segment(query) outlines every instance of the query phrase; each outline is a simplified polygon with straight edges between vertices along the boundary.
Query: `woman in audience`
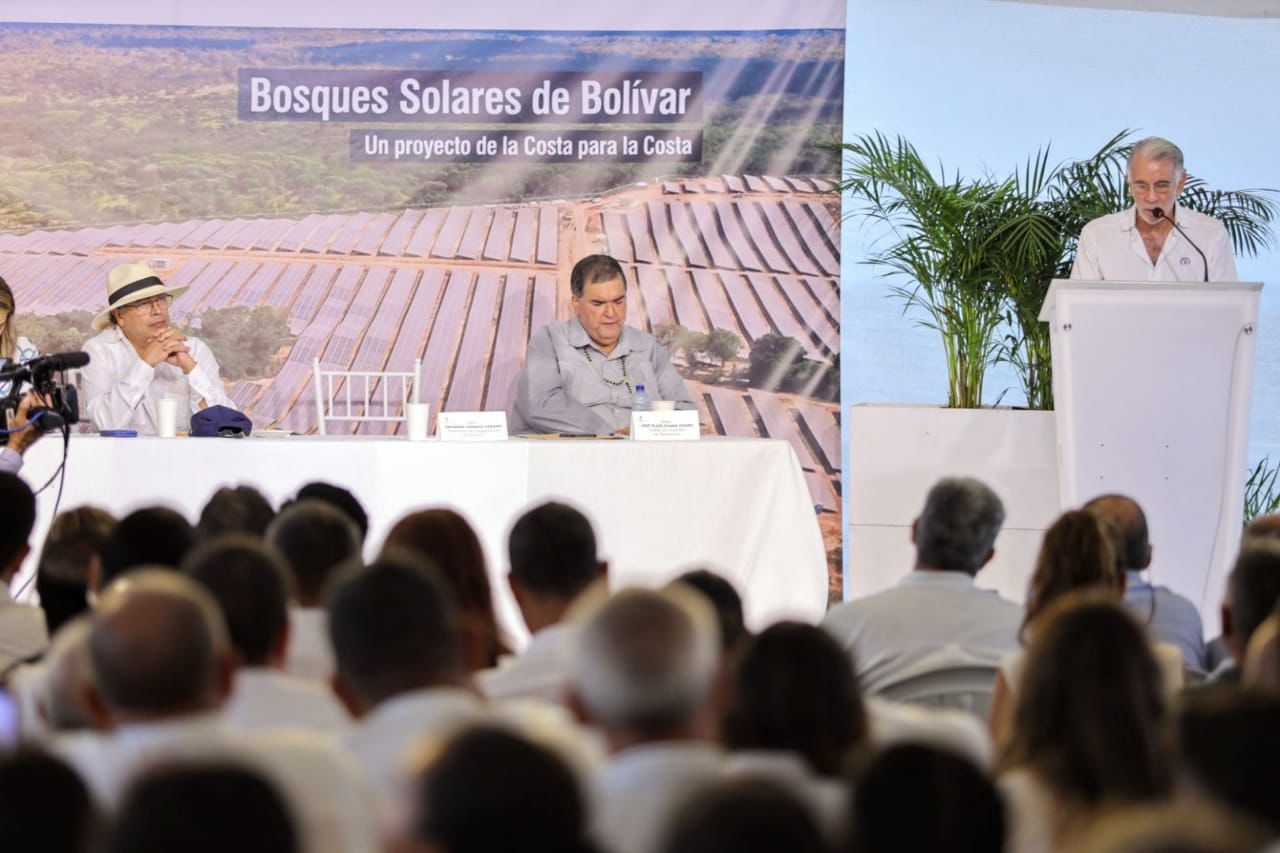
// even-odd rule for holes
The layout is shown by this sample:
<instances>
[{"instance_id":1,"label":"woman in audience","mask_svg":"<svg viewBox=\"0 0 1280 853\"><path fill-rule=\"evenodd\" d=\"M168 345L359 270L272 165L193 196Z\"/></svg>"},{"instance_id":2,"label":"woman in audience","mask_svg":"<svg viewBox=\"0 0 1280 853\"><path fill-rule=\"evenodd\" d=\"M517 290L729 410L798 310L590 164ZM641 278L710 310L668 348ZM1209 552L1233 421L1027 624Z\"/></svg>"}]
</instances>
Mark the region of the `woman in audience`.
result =
<instances>
[{"instance_id":1,"label":"woman in audience","mask_svg":"<svg viewBox=\"0 0 1280 853\"><path fill-rule=\"evenodd\" d=\"M1120 567L1115 538L1107 523L1091 513L1077 510L1066 512L1046 531L1029 586L1020 636L1024 647L1032 638L1042 615L1058 600L1069 593L1085 590L1096 590L1120 600L1124 591L1124 574ZM999 746L1007 727L1011 699L1022 677L1026 652L1017 652L1001 660L997 675L988 720L994 742ZM1165 677L1170 697L1183 683L1183 666L1181 654L1176 647L1157 643L1157 658Z\"/></svg>"},{"instance_id":2,"label":"woman in audience","mask_svg":"<svg viewBox=\"0 0 1280 853\"><path fill-rule=\"evenodd\" d=\"M851 853L929 853L943 849L956 853L1001 853L1005 848L1006 826L1004 806L989 776L958 753L919 743L894 746L880 753L858 777L854 788L850 842Z\"/></svg>"},{"instance_id":3,"label":"woman in audience","mask_svg":"<svg viewBox=\"0 0 1280 853\"><path fill-rule=\"evenodd\" d=\"M1136 621L1109 592L1092 591L1065 595L1040 615L1030 643L1011 718L1009 736L1000 765L1003 772L999 781L1010 810L1010 853L1029 853L1059 848L1104 808L1166 798L1171 784L1169 761L1161 730L1167 715L1166 697L1149 639Z\"/></svg>"},{"instance_id":4,"label":"woman in audience","mask_svg":"<svg viewBox=\"0 0 1280 853\"><path fill-rule=\"evenodd\" d=\"M499 728L477 726L458 733L427 768L419 783L417 801L413 804L407 838L396 850L441 853L484 853L501 850L517 850L532 853L589 853L593 849L586 837L586 810L578 780L558 756L518 735Z\"/></svg>"},{"instance_id":5,"label":"woman in audience","mask_svg":"<svg viewBox=\"0 0 1280 853\"><path fill-rule=\"evenodd\" d=\"M720 734L721 741L732 753L729 763L730 773L762 775L784 785L800 796L831 838L842 829L845 796L844 773L869 747L869 723L852 664L841 647L824 631L813 625L779 622L744 643L730 667Z\"/></svg>"},{"instance_id":6,"label":"woman in audience","mask_svg":"<svg viewBox=\"0 0 1280 853\"><path fill-rule=\"evenodd\" d=\"M467 634L468 668L472 671L492 668L500 656L510 652L502 637L495 617L487 567L482 547L473 529L461 515L449 509L432 509L413 512L400 519L394 526L384 542L383 549L403 549L427 558L439 567L442 576L450 585L457 605L464 617Z\"/></svg>"}]
</instances>

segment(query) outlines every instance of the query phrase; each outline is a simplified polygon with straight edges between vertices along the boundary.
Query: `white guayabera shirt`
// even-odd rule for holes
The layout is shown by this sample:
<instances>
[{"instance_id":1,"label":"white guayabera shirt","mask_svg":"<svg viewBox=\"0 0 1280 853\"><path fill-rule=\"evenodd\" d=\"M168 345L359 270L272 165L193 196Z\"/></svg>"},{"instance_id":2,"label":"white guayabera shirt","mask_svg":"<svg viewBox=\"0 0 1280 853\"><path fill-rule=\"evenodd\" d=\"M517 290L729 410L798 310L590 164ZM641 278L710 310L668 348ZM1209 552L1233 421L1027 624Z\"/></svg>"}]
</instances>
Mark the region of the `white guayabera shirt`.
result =
<instances>
[{"instance_id":1,"label":"white guayabera shirt","mask_svg":"<svg viewBox=\"0 0 1280 853\"><path fill-rule=\"evenodd\" d=\"M220 405L234 407L220 380L218 363L209 347L197 338L188 337L186 342L196 366L189 375L176 366L163 362L153 367L144 362L118 327L111 327L85 342L84 351L90 355L90 362L82 371L83 406L87 416L97 430L118 429L134 429L141 435L157 434L156 401L167 396L188 401L185 407L180 406L177 429L189 430L190 415L200 411L202 399L208 406Z\"/></svg>"},{"instance_id":2,"label":"white guayabera shirt","mask_svg":"<svg viewBox=\"0 0 1280 853\"><path fill-rule=\"evenodd\" d=\"M1169 232L1157 261L1152 263L1136 226L1136 211L1132 206L1126 210L1098 218L1088 223L1082 231L1071 276L1075 280L1178 282L1200 282L1205 280L1205 261L1176 229ZM1216 218L1176 205L1173 219L1203 252L1208 263L1208 282L1235 282L1237 278L1231 241L1225 228Z\"/></svg>"}]
</instances>

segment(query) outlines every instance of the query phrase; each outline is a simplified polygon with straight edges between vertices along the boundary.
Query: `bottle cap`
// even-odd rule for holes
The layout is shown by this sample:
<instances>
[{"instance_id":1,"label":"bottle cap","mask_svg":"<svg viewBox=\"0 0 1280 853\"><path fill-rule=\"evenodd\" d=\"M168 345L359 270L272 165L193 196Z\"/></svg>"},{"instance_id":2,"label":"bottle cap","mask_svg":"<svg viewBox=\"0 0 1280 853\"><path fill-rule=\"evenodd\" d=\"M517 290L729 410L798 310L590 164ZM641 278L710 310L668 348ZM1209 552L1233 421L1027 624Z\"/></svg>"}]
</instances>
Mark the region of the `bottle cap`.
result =
<instances>
[{"instance_id":1,"label":"bottle cap","mask_svg":"<svg viewBox=\"0 0 1280 853\"><path fill-rule=\"evenodd\" d=\"M634 389L638 392L641 392L645 390L645 385L641 384L637 384Z\"/></svg>"}]
</instances>

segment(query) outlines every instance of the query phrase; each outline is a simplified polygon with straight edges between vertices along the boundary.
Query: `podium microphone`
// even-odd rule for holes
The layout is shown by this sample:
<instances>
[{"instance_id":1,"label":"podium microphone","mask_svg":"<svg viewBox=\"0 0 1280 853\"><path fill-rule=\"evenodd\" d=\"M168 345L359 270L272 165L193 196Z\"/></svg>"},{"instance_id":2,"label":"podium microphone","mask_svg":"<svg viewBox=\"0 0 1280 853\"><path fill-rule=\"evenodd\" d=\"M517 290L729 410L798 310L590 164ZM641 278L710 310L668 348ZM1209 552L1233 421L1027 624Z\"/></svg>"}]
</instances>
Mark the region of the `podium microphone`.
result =
<instances>
[{"instance_id":1,"label":"podium microphone","mask_svg":"<svg viewBox=\"0 0 1280 853\"><path fill-rule=\"evenodd\" d=\"M1207 283L1209 280L1209 275L1207 259L1204 253L1175 221L1167 216L1163 209L1159 207L1152 208L1152 213L1157 220L1167 220L1187 241L1196 251L1202 259L1204 267L1204 276L1203 281Z\"/></svg>"}]
</instances>

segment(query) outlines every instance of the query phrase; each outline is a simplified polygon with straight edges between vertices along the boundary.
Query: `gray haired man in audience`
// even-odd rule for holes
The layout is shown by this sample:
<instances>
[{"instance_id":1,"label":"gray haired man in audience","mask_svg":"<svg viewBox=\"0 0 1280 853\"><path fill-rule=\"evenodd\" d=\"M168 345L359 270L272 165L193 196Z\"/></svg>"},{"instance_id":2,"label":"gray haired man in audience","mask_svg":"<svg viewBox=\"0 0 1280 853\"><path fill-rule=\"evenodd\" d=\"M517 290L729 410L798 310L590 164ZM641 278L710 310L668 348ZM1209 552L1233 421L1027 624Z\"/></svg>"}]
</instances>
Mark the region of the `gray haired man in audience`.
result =
<instances>
[{"instance_id":1,"label":"gray haired man in audience","mask_svg":"<svg viewBox=\"0 0 1280 853\"><path fill-rule=\"evenodd\" d=\"M67 734L56 747L86 781L101 805L114 812L132 781L158 764L181 760L236 760L263 772L283 792L298 821L308 851L372 851L378 836L371 799L353 762L326 739L295 731L284 735L241 735L228 730L218 713L231 688L232 662L226 627L214 601L195 582L171 570L141 568L107 590L94 617L87 645L93 674L91 706L110 732Z\"/></svg>"},{"instance_id":2,"label":"gray haired man in audience","mask_svg":"<svg viewBox=\"0 0 1280 853\"><path fill-rule=\"evenodd\" d=\"M988 486L970 477L940 480L929 492L925 506L911 529L916 551L915 568L891 589L837 606L827 613L822 626L844 647L852 651L864 692L875 693L911 678L954 667L995 667L1003 656L1019 648L1017 635L1023 609L994 592L975 587L975 576L994 554L994 543L1004 521L1003 503Z\"/></svg>"},{"instance_id":3,"label":"gray haired man in audience","mask_svg":"<svg viewBox=\"0 0 1280 853\"><path fill-rule=\"evenodd\" d=\"M605 731L613 758L594 781L595 835L602 846L617 853L648 853L655 850L675 810L692 790L722 775L723 755L709 740L712 725L709 698L719 656L719 628L711 606L692 591L671 587L661 591L625 590L603 604L582 626L576 649L571 702L583 718Z\"/></svg>"},{"instance_id":4,"label":"gray haired man in audience","mask_svg":"<svg viewBox=\"0 0 1280 853\"><path fill-rule=\"evenodd\" d=\"M1202 672L1206 671L1206 647L1200 615L1191 601L1166 587L1153 585L1143 574L1151 565L1153 550L1149 539L1147 519L1140 505L1130 497L1117 494L1107 494L1092 499L1084 505L1084 509L1113 524L1119 533L1121 546L1119 557L1126 576L1124 603L1129 610L1148 627L1154 639L1176 646L1181 651L1186 667Z\"/></svg>"}]
</instances>

